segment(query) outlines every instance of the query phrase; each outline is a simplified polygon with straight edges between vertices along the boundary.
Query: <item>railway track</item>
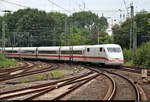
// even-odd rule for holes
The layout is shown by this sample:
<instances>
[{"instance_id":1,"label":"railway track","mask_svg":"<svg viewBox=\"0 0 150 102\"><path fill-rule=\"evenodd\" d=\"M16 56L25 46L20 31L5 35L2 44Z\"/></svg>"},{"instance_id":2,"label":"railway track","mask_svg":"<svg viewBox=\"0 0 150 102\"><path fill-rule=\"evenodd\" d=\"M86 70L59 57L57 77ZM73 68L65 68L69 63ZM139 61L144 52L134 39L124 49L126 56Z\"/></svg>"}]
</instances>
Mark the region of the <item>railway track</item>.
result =
<instances>
[{"instance_id":1,"label":"railway track","mask_svg":"<svg viewBox=\"0 0 150 102\"><path fill-rule=\"evenodd\" d=\"M46 95L51 93L51 94L52 96L47 98L47 99L52 100L62 100L63 98L64 97L75 90L81 87L85 84L99 76L102 75L109 79L111 84L109 87L109 88L106 95L105 94L104 100L111 100L115 93L116 89L115 81L110 77L107 75L103 73L103 74L99 71L94 71L97 73L93 73L93 70L90 69L91 71L82 75L69 78L62 80L49 83L38 85L26 88L15 90L5 92L1 93L0 94L0 100L11 100L15 99L31 100L37 100L42 99L46 96L43 95L47 94ZM61 93L59 92L58 91L57 95L52 94L53 93L56 91L56 93L58 89L65 89L65 91Z\"/></svg>"},{"instance_id":2,"label":"railway track","mask_svg":"<svg viewBox=\"0 0 150 102\"><path fill-rule=\"evenodd\" d=\"M26 98L23 99L33 99L38 97L50 91L64 86L67 85L77 82L83 81L88 79L88 77L86 76L93 74L93 72L89 71L91 72L86 73L83 75L77 76L70 78L69 78L62 80L48 83L34 86L21 89L9 91L1 93L0 94L0 100L13 99L13 98L17 99L16 97L24 96L26 95L30 95L30 96L29 96ZM33 94L34 92L35 94L31 96L30 93L31 94ZM93 76L89 77L90 78Z\"/></svg>"},{"instance_id":3,"label":"railway track","mask_svg":"<svg viewBox=\"0 0 150 102\"><path fill-rule=\"evenodd\" d=\"M38 67L36 63L30 62L30 65L27 66L27 65L24 67L23 67L19 68L21 67L15 68L15 70L12 69L12 71L10 71L4 74L0 75L0 81L4 81L16 78L18 78L30 75L41 73L49 71L54 70L58 68L59 68L59 66L55 64L49 64L47 67L34 70L31 70L35 67Z\"/></svg>"},{"instance_id":4,"label":"railway track","mask_svg":"<svg viewBox=\"0 0 150 102\"><path fill-rule=\"evenodd\" d=\"M36 66L36 64L32 62L23 62L25 63L24 66L14 68L10 69L10 68L8 69L10 70L4 69L8 71L2 72L5 74L1 74L0 77L0 81L3 81L16 78L20 76L22 76L20 75L26 72L26 71L31 69L32 68Z\"/></svg>"},{"instance_id":5,"label":"railway track","mask_svg":"<svg viewBox=\"0 0 150 102\"><path fill-rule=\"evenodd\" d=\"M150 76L150 68L145 68L135 67L123 66L119 68L118 68L113 68L111 67L107 69L112 69L116 70L117 69L117 70L128 71L129 72L141 74L141 70L143 69L147 69L147 75Z\"/></svg>"},{"instance_id":6,"label":"railway track","mask_svg":"<svg viewBox=\"0 0 150 102\"><path fill-rule=\"evenodd\" d=\"M119 80L118 83L120 83L121 82L121 84L125 85L125 92L128 92L128 94L132 96L132 93L135 93L135 98L131 98L130 100L138 100L138 101L141 100L141 96L140 96L140 93L137 87L136 87L136 84L135 85L133 81L131 81L131 80L119 74L112 72L103 69L103 70L101 69L100 70L107 72L107 73L112 74L113 76L115 75L116 76L120 77L119 79L116 79L116 80ZM125 83L123 83L122 79L124 79L126 81ZM132 89L130 88L132 86L133 89L134 89L134 92L133 91L131 91ZM128 85L130 84L130 86L127 86L127 82L128 82ZM128 87L128 91L126 91L127 89L126 87ZM123 89L123 87L121 87L121 90ZM125 99L130 99L125 97ZM121 78L123 78L121 79ZM119 93L120 94L120 92ZM120 79L120 80L119 79ZM121 81L122 81L122 82Z\"/></svg>"},{"instance_id":7,"label":"railway track","mask_svg":"<svg viewBox=\"0 0 150 102\"><path fill-rule=\"evenodd\" d=\"M95 71L99 71L98 70L102 72L103 73L108 73L112 78L113 79L118 80L120 81L114 81L121 85L122 83L122 85L126 85L125 88L126 89L123 89L126 93L127 91L129 95L135 96L136 97L131 97L131 98L124 96L123 99L135 100L139 100L137 101L141 100L141 97L140 92L137 87L135 83L129 79L119 74L106 70L104 69L106 68L100 68L99 66L95 66L94 64L94 66L92 65L93 68L91 69L94 70L96 69L92 69L94 68L98 69ZM113 100L113 99L116 100L117 99L115 95L114 94L113 98L110 99ZM117 90L116 92L115 90L115 94L117 94ZM121 96L119 100L122 100ZM122 88L123 88L122 86L120 90L122 90ZM128 91L125 90L128 88ZM118 86L117 84L116 88ZM131 91L132 88L133 91ZM121 92L118 93L119 95L120 93ZM124 83L123 81L124 79ZM117 79L116 78L117 76Z\"/></svg>"},{"instance_id":8,"label":"railway track","mask_svg":"<svg viewBox=\"0 0 150 102\"><path fill-rule=\"evenodd\" d=\"M32 62L20 62L23 63L23 66L20 66L12 68L5 68L0 70L0 74L1 72L0 77L1 78L2 78L6 76L11 75L11 73L19 71L23 72L24 71L28 70L36 65Z\"/></svg>"},{"instance_id":9,"label":"railway track","mask_svg":"<svg viewBox=\"0 0 150 102\"><path fill-rule=\"evenodd\" d=\"M9 68L0 68L0 74L5 72L9 72L18 70L28 66L28 63L24 61L22 62L18 62L23 64L20 66Z\"/></svg>"},{"instance_id":10,"label":"railway track","mask_svg":"<svg viewBox=\"0 0 150 102\"><path fill-rule=\"evenodd\" d=\"M89 67L89 64L88 66L84 66L84 67L96 72L102 75L103 75L108 78L111 83L107 92L107 93L103 99L104 100L112 100L114 98L116 90L116 83L113 79L112 77L105 73L103 73L99 70L92 67Z\"/></svg>"},{"instance_id":11,"label":"railway track","mask_svg":"<svg viewBox=\"0 0 150 102\"><path fill-rule=\"evenodd\" d=\"M85 84L89 82L97 77L102 75L106 77L110 82L109 83L109 87L106 93L106 94L102 100L123 100L121 99L137 100L137 101L141 100L142 95L141 97L140 91L143 89L140 89L140 86L136 84L131 80L125 77L124 76L105 69L98 66L92 65L83 65L84 68L88 68L91 71L82 75L73 77L72 78L68 78L61 80L48 83L34 86L20 89L14 90L9 91L0 93L0 100L38 100L47 98L49 100L63 100L64 97L81 87ZM49 65L47 68L43 68L35 71L36 70L28 70L24 71L24 73L16 75L16 76L12 78L15 78L24 76L49 71L60 67L55 64L50 66L52 67L51 69ZM65 90L60 93L58 90L63 90L61 89ZM125 71L126 71L126 69L122 69ZM123 93L127 93L125 94L123 96ZM120 93L120 97L119 95Z\"/></svg>"},{"instance_id":12,"label":"railway track","mask_svg":"<svg viewBox=\"0 0 150 102\"><path fill-rule=\"evenodd\" d=\"M106 94L103 99L100 100L110 100L114 97L116 89L116 84L114 80L108 75L104 73L102 73L99 71L94 69L94 70L90 68L88 68L88 69L97 73L97 75L103 76L107 78L109 81L110 82L109 87L106 93ZM67 91L67 92L60 95L53 100L63 100L64 97L68 94L72 92L78 88L82 87L82 86L92 80L95 80L96 77L92 77L94 78L91 78L82 83L81 83L76 86L72 88L74 89ZM87 66L86 67L87 69Z\"/></svg>"},{"instance_id":13,"label":"railway track","mask_svg":"<svg viewBox=\"0 0 150 102\"><path fill-rule=\"evenodd\" d=\"M132 76L133 75L129 75L127 72L127 74L123 72L121 72L123 74L128 76L128 78L126 76L127 80L129 78L133 83L135 83L136 86L140 94L141 100L148 100L147 96L143 89L142 88L139 84L141 84L140 79L143 83L141 76L138 76L141 78L136 77L138 78L134 78L134 80L130 79L129 76L132 77L136 75L136 74ZM120 69L116 68L105 68L105 70L109 70L108 71L120 73L121 70L122 71L133 73L141 74L141 69L143 68L135 67L136 68L132 67L122 66L124 67L118 68ZM146 68L148 71L147 75L150 76L150 72L149 74L150 69L148 68Z\"/></svg>"}]
</instances>

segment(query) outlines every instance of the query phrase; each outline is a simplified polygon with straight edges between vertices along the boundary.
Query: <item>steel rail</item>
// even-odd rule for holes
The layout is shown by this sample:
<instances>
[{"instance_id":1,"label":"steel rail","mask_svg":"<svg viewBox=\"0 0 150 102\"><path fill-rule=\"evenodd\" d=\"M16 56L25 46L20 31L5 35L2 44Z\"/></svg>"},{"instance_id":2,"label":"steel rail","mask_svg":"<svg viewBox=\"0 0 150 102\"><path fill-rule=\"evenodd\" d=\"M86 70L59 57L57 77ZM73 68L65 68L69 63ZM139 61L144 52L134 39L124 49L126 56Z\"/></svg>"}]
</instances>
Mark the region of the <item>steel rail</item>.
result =
<instances>
[{"instance_id":1,"label":"steel rail","mask_svg":"<svg viewBox=\"0 0 150 102\"><path fill-rule=\"evenodd\" d=\"M29 69L36 66L36 64L34 64L34 65L29 67L25 69L25 73L24 71L18 74L12 75L7 76L9 75L5 76L7 77L2 77L1 76L0 81L4 81L12 79L26 76L34 74L36 74L44 72L53 70L58 68L58 65L53 66L49 66L46 68L41 69L34 71L26 71ZM52 67L52 68L51 69L51 67Z\"/></svg>"},{"instance_id":2,"label":"steel rail","mask_svg":"<svg viewBox=\"0 0 150 102\"><path fill-rule=\"evenodd\" d=\"M108 78L111 82L113 87L112 88L111 94L108 95L108 94L105 95L104 100L112 100L116 92L116 82L112 79L114 78L112 78L108 75L104 73L103 74L100 70L93 68L92 68L88 66L83 66L91 70L101 74Z\"/></svg>"},{"instance_id":3,"label":"steel rail","mask_svg":"<svg viewBox=\"0 0 150 102\"><path fill-rule=\"evenodd\" d=\"M101 68L98 69L108 73L113 74L122 78L128 81L132 86L135 90L136 96L136 100L139 101L141 100L140 91L139 93L138 89L134 83L135 82L133 82L129 79L119 74L112 72L109 71Z\"/></svg>"},{"instance_id":4,"label":"steel rail","mask_svg":"<svg viewBox=\"0 0 150 102\"><path fill-rule=\"evenodd\" d=\"M90 81L99 76L101 74L97 74L89 78L83 82L79 83L81 84L76 85L66 92L60 95L53 99L54 100L59 100L64 97L68 94L79 88Z\"/></svg>"},{"instance_id":5,"label":"steel rail","mask_svg":"<svg viewBox=\"0 0 150 102\"><path fill-rule=\"evenodd\" d=\"M69 84L75 82L73 83L77 82L85 80L86 79L83 79L75 81L75 79L81 78L93 73L94 72L89 72L87 73L86 73L83 75L78 76L70 78L65 79L58 81L48 83L34 86L26 88L15 90L5 92L1 93L0 94L1 95L12 93L19 92L19 91L23 91L31 89L33 89L33 91L29 91L16 94L12 95L9 95L4 97L0 97L0 101L1 100L7 99L15 97L22 96L37 92L41 91L39 95L43 94L44 91L44 93L47 92L49 90L55 89L57 84L64 81L68 81L64 84L63 85ZM60 86L61 85L57 86L60 87Z\"/></svg>"}]
</instances>

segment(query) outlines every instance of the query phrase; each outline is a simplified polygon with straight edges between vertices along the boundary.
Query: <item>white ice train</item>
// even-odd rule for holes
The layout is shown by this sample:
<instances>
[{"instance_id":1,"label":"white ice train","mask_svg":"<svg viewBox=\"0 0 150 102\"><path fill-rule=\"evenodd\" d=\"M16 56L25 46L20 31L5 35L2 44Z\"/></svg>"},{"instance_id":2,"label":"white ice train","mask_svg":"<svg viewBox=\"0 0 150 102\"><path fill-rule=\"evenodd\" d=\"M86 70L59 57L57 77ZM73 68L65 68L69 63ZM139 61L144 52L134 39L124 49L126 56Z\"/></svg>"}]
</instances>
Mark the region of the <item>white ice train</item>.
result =
<instances>
[{"instance_id":1,"label":"white ice train","mask_svg":"<svg viewBox=\"0 0 150 102\"><path fill-rule=\"evenodd\" d=\"M10 47L6 47L4 51L5 51L5 56L10 57L28 58L36 59L40 59L57 60L62 60L69 61L69 60L73 61L82 62L86 62L97 63L107 65L116 65L121 66L124 62L124 60L122 50L120 46L116 44L104 44L100 45L91 45L73 46L63 46L45 47L13 47L15 48ZM1 51L3 50L1 49L0 49Z\"/></svg>"}]
</instances>

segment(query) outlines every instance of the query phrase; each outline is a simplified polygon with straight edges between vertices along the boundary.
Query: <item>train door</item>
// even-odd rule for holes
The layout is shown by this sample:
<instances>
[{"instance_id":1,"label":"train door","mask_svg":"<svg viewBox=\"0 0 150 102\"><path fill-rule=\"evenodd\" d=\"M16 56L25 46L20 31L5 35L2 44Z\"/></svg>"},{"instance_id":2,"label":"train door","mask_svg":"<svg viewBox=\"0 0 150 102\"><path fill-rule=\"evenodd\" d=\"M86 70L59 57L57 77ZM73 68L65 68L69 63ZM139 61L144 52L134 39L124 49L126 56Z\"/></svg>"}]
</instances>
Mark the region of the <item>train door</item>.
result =
<instances>
[{"instance_id":1,"label":"train door","mask_svg":"<svg viewBox=\"0 0 150 102\"><path fill-rule=\"evenodd\" d=\"M99 63L100 58L99 60L100 57L98 55L99 49L97 47L93 47L92 50L92 55L93 53L92 57L93 55L93 60L91 60L95 63Z\"/></svg>"},{"instance_id":2,"label":"train door","mask_svg":"<svg viewBox=\"0 0 150 102\"><path fill-rule=\"evenodd\" d=\"M60 61L60 57L61 51L61 45L58 50L58 54L59 58L58 60Z\"/></svg>"},{"instance_id":3,"label":"train door","mask_svg":"<svg viewBox=\"0 0 150 102\"><path fill-rule=\"evenodd\" d=\"M70 51L69 61L72 62L73 62L73 46L70 46L70 50L69 53Z\"/></svg>"},{"instance_id":4,"label":"train door","mask_svg":"<svg viewBox=\"0 0 150 102\"><path fill-rule=\"evenodd\" d=\"M38 47L36 47L36 53L35 51L36 57L37 60L38 58Z\"/></svg>"},{"instance_id":5,"label":"train door","mask_svg":"<svg viewBox=\"0 0 150 102\"><path fill-rule=\"evenodd\" d=\"M94 60L93 61L93 56L94 52L93 54L94 49L91 47L86 47L85 55L87 63L88 62L93 62Z\"/></svg>"},{"instance_id":6,"label":"train door","mask_svg":"<svg viewBox=\"0 0 150 102\"><path fill-rule=\"evenodd\" d=\"M86 47L84 47L84 49L82 50L83 58L84 56L83 62L86 62Z\"/></svg>"},{"instance_id":7,"label":"train door","mask_svg":"<svg viewBox=\"0 0 150 102\"><path fill-rule=\"evenodd\" d=\"M17 52L18 53L18 57L22 60L21 53L21 48L19 48Z\"/></svg>"}]
</instances>

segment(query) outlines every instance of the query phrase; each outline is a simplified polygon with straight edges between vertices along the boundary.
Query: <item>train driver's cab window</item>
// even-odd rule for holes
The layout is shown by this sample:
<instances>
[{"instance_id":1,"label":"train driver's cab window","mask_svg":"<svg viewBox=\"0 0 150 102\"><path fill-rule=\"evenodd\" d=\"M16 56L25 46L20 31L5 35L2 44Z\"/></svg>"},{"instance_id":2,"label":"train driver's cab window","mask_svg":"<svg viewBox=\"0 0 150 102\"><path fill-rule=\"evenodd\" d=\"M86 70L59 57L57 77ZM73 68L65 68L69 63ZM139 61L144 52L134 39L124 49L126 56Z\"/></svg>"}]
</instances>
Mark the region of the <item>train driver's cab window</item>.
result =
<instances>
[{"instance_id":1,"label":"train driver's cab window","mask_svg":"<svg viewBox=\"0 0 150 102\"><path fill-rule=\"evenodd\" d=\"M90 48L87 48L87 52L90 52Z\"/></svg>"},{"instance_id":2,"label":"train driver's cab window","mask_svg":"<svg viewBox=\"0 0 150 102\"><path fill-rule=\"evenodd\" d=\"M121 52L121 48L117 47L108 47L107 49L109 53L120 53Z\"/></svg>"}]
</instances>

